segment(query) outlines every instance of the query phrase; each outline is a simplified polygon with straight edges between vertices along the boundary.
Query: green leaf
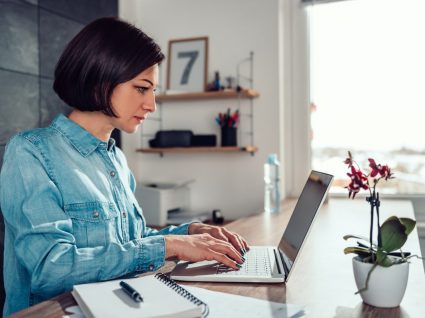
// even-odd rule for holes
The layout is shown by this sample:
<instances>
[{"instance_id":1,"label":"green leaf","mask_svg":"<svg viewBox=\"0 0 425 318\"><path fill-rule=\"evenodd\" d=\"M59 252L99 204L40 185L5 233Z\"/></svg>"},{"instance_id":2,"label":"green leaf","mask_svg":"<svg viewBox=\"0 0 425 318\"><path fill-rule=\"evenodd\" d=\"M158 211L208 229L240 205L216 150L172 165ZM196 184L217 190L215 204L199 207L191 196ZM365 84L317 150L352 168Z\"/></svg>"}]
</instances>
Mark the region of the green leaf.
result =
<instances>
[{"instance_id":1,"label":"green leaf","mask_svg":"<svg viewBox=\"0 0 425 318\"><path fill-rule=\"evenodd\" d=\"M369 239L366 237L353 235L349 234L350 235L346 235L343 237L345 241L346 240L351 239L351 238L363 240L367 242L368 243L369 243Z\"/></svg>"},{"instance_id":2,"label":"green leaf","mask_svg":"<svg viewBox=\"0 0 425 318\"><path fill-rule=\"evenodd\" d=\"M358 241L357 240L357 244L361 247L364 247L369 248L370 246L370 240L367 238L363 236L352 235L351 234L343 236L344 240L352 239L356 239L361 240L365 242L365 244L363 244ZM372 248L377 248L377 244L376 242L372 242Z\"/></svg>"},{"instance_id":3,"label":"green leaf","mask_svg":"<svg viewBox=\"0 0 425 318\"><path fill-rule=\"evenodd\" d=\"M377 264L378 264L384 267L389 267L394 264L393 263L393 262L382 249L378 250L376 256L377 254Z\"/></svg>"},{"instance_id":4,"label":"green leaf","mask_svg":"<svg viewBox=\"0 0 425 318\"><path fill-rule=\"evenodd\" d=\"M412 232L415 227L416 223L416 221L412 219L408 218L399 218L400 222L405 226L405 234L408 235Z\"/></svg>"},{"instance_id":5,"label":"green leaf","mask_svg":"<svg viewBox=\"0 0 425 318\"><path fill-rule=\"evenodd\" d=\"M354 253L362 257L368 256L370 253L370 251L368 249L359 247L346 247L344 250L344 254Z\"/></svg>"},{"instance_id":6,"label":"green leaf","mask_svg":"<svg viewBox=\"0 0 425 318\"><path fill-rule=\"evenodd\" d=\"M381 227L382 249L387 252L391 252L399 249L403 246L407 239L407 235L405 232L406 228L396 216L392 216L383 223Z\"/></svg>"}]
</instances>

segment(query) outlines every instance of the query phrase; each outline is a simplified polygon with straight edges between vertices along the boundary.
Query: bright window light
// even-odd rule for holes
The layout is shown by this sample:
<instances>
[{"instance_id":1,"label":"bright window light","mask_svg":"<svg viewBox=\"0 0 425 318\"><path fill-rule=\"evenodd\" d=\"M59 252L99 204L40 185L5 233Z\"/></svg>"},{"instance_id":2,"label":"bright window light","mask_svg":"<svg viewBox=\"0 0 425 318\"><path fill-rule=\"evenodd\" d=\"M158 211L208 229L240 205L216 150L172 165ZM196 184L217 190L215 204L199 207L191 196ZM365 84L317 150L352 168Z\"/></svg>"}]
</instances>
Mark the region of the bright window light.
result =
<instances>
[{"instance_id":1,"label":"bright window light","mask_svg":"<svg viewBox=\"0 0 425 318\"><path fill-rule=\"evenodd\" d=\"M311 55L312 143L312 168L333 173L336 180L333 192L346 191L342 187L348 183L347 169L343 162L349 149L362 167L368 168L367 157L373 157L379 163L388 164L395 173L396 179L380 184L380 193L412 194L425 194L425 117L424 113L425 105L424 95L425 89L425 42L424 38L425 20L423 16L425 11L425 0L353 0L311 6L309 10Z\"/></svg>"}]
</instances>

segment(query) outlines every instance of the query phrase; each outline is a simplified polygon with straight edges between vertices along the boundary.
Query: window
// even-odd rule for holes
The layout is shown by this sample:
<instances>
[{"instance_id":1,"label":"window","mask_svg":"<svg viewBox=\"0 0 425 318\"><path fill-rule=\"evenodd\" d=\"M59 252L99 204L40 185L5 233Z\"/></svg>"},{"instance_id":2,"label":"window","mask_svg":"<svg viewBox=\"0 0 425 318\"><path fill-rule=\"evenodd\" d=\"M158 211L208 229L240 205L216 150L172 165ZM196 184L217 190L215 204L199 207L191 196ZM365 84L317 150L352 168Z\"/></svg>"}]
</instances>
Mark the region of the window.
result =
<instances>
[{"instance_id":1,"label":"window","mask_svg":"<svg viewBox=\"0 0 425 318\"><path fill-rule=\"evenodd\" d=\"M425 90L425 42L424 38L425 22L422 15L425 10L425 0L355 0L320 4L307 7L309 19L310 37L310 71L312 144L312 167L317 170L326 171L335 175L335 185L331 192L347 192L341 186L347 184L346 167L342 162L348 150L352 151L354 156L362 167L368 167L367 158L374 157L378 163L387 164L394 169L396 178L390 182L380 184L380 193L415 194L425 194L425 118L421 111L425 106L423 94Z\"/></svg>"}]
</instances>

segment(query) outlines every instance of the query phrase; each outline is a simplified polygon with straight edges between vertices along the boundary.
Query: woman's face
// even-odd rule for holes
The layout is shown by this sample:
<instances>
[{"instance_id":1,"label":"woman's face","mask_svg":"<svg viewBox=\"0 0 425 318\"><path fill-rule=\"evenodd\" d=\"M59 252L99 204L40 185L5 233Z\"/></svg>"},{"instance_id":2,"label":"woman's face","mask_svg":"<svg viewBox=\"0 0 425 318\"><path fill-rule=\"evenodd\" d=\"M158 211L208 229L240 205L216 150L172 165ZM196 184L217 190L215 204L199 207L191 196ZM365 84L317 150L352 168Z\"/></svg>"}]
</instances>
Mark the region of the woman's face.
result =
<instances>
[{"instance_id":1,"label":"woman's face","mask_svg":"<svg viewBox=\"0 0 425 318\"><path fill-rule=\"evenodd\" d=\"M134 78L126 82L117 85L113 91L111 99L112 106L114 111L118 117L110 117L111 123L113 127L128 133L134 133L142 122L147 118L148 114L156 110L155 95L155 91L157 86L158 76L158 66L156 63L155 65L147 69L139 74Z\"/></svg>"}]
</instances>

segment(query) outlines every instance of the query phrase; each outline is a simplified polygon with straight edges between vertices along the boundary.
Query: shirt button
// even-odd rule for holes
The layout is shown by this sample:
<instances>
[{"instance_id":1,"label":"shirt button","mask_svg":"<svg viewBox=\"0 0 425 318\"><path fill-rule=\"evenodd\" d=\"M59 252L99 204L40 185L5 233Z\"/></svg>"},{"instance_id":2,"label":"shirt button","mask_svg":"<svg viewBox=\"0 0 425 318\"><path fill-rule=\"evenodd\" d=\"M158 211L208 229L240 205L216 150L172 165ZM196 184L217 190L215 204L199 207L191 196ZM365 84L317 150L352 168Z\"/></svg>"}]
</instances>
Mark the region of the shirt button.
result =
<instances>
[{"instance_id":1,"label":"shirt button","mask_svg":"<svg viewBox=\"0 0 425 318\"><path fill-rule=\"evenodd\" d=\"M149 267L149 271L153 271L154 270L154 266L152 263Z\"/></svg>"},{"instance_id":2,"label":"shirt button","mask_svg":"<svg viewBox=\"0 0 425 318\"><path fill-rule=\"evenodd\" d=\"M93 211L93 216L94 218L98 218L99 216L99 212L96 210Z\"/></svg>"},{"instance_id":3,"label":"shirt button","mask_svg":"<svg viewBox=\"0 0 425 318\"><path fill-rule=\"evenodd\" d=\"M115 171L111 171L110 174L110 176L114 177L116 175Z\"/></svg>"},{"instance_id":4,"label":"shirt button","mask_svg":"<svg viewBox=\"0 0 425 318\"><path fill-rule=\"evenodd\" d=\"M126 217L126 212L123 212L122 215L125 219Z\"/></svg>"}]
</instances>

